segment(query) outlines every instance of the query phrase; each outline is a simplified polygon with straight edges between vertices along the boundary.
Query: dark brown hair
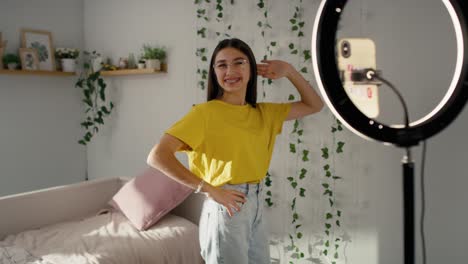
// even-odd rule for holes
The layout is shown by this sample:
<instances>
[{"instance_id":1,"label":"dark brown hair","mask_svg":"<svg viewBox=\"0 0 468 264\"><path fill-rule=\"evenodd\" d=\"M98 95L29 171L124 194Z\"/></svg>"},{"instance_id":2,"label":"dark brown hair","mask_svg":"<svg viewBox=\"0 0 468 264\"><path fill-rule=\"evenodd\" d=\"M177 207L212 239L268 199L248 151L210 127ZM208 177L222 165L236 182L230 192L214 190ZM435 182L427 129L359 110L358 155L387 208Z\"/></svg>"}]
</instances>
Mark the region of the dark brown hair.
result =
<instances>
[{"instance_id":1,"label":"dark brown hair","mask_svg":"<svg viewBox=\"0 0 468 264\"><path fill-rule=\"evenodd\" d=\"M222 87L218 83L214 69L214 65L215 59L217 55L222 49L230 47L236 49L240 51L247 56L250 66L250 78L247 85L247 89L245 99L247 103L256 108L257 90L257 74L256 61L253 53L250 47L246 43L241 40L236 38L226 39L219 42L212 55L209 68L207 100L208 101L219 98L224 92Z\"/></svg>"}]
</instances>

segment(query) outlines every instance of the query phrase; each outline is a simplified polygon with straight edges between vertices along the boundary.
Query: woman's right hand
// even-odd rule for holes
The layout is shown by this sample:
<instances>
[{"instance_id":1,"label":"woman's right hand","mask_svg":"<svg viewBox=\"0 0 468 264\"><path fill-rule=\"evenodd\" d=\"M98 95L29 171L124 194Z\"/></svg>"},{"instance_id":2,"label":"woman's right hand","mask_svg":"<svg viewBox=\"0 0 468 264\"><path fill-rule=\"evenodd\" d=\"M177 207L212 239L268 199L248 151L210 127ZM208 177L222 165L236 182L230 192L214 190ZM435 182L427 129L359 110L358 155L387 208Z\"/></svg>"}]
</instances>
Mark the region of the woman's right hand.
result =
<instances>
[{"instance_id":1,"label":"woman's right hand","mask_svg":"<svg viewBox=\"0 0 468 264\"><path fill-rule=\"evenodd\" d=\"M240 211L239 203L245 203L246 201L245 194L239 191L235 190L225 189L218 187L210 186L209 190L205 193L209 199L211 199L225 207L229 215L231 218L234 214L233 210Z\"/></svg>"}]
</instances>

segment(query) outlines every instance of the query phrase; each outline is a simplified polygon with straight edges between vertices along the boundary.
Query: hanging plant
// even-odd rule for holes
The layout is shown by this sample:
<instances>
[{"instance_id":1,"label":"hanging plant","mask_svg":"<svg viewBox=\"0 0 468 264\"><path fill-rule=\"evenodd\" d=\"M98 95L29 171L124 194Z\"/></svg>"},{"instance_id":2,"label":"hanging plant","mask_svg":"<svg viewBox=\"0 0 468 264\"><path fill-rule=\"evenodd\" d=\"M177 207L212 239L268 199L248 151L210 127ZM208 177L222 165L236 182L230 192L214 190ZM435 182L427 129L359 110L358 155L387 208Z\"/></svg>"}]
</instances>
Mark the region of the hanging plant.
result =
<instances>
[{"instance_id":1,"label":"hanging plant","mask_svg":"<svg viewBox=\"0 0 468 264\"><path fill-rule=\"evenodd\" d=\"M195 0L194 4L198 7L196 11L197 15L197 42L207 38L207 29L206 24L211 21L208 16L207 4L209 4L211 0ZM206 67L207 61L207 47L197 47L195 53L196 57L198 58L196 71L197 77L197 85L201 90L205 90L208 73L207 66Z\"/></svg>"},{"instance_id":2,"label":"hanging plant","mask_svg":"<svg viewBox=\"0 0 468 264\"><path fill-rule=\"evenodd\" d=\"M261 14L261 18L257 23L257 27L260 29L260 33L264 41L265 47L265 52L263 56L263 60L269 59L273 54L272 47L275 47L277 43L269 38L268 37L272 34L269 34L273 29L269 22L269 6L267 0L259 0L257 4L258 9ZM263 78L261 82L262 86L262 94L264 99L266 97L266 93L265 84L272 85L273 81L272 79L267 79Z\"/></svg>"},{"instance_id":3,"label":"hanging plant","mask_svg":"<svg viewBox=\"0 0 468 264\"><path fill-rule=\"evenodd\" d=\"M272 201L273 196L271 191L270 189L272 186L272 181L271 176L269 172L268 171L265 180L265 185L267 189L266 192L266 196L265 200L266 204L268 207L272 207L274 204L273 199Z\"/></svg>"},{"instance_id":4,"label":"hanging plant","mask_svg":"<svg viewBox=\"0 0 468 264\"><path fill-rule=\"evenodd\" d=\"M267 25L268 23L268 9L266 5L264 0L260 0L257 4L259 12L262 14L263 20L264 21L258 21L256 25L260 28L262 37L266 46L267 53L268 52L270 52L270 56L271 56L270 45L269 47L268 42L265 36L265 28L263 28L263 25ZM265 201L267 206L269 207L273 207L274 203L272 199L273 199L273 195L271 190L272 186L272 180L271 176L269 172L267 172L267 175L265 180L266 190L266 196ZM264 99L266 97L265 86L265 78L262 78L262 93ZM268 59L268 57L266 53L263 57L264 60ZM272 83L270 82L269 82L270 85ZM267 79L269 80L271 81L271 79Z\"/></svg>"},{"instance_id":5,"label":"hanging plant","mask_svg":"<svg viewBox=\"0 0 468 264\"><path fill-rule=\"evenodd\" d=\"M194 4L199 6L199 8L197 10L197 18L202 19L203 19L208 22L209 20L207 14L207 10L201 6L201 5L203 1L201 0L195 0ZM211 1L209 0L205 0L205 2L209 3Z\"/></svg>"},{"instance_id":6,"label":"hanging plant","mask_svg":"<svg viewBox=\"0 0 468 264\"><path fill-rule=\"evenodd\" d=\"M297 30L297 37L303 37L304 35L303 31L302 30L305 24L306 23L302 20L302 16L300 16L301 8L302 0L300 0L300 1L299 5L295 7L295 12L292 18L289 20L291 24L291 30L292 32L296 32Z\"/></svg>"},{"instance_id":7,"label":"hanging plant","mask_svg":"<svg viewBox=\"0 0 468 264\"><path fill-rule=\"evenodd\" d=\"M296 205L298 201L298 198L306 198L306 191L303 181L307 174L307 170L305 167L306 162L309 161L308 155L309 151L303 147L303 139L302 141L303 131L300 120L295 120L293 130L290 135L291 141L289 144L290 153L293 154L296 160L296 173L292 176L287 177L294 194L291 204L292 219L291 223L293 227L293 233L289 234L290 241L291 245L287 247L288 251L292 252L291 258L300 260L305 257L305 254L297 244L297 243L303 236L301 229L302 225L299 221L300 219L300 215L297 209ZM290 263L294 263L291 260Z\"/></svg>"},{"instance_id":8,"label":"hanging plant","mask_svg":"<svg viewBox=\"0 0 468 264\"><path fill-rule=\"evenodd\" d=\"M294 250L293 258L300 259L305 256L299 247L298 249L297 242L302 238L302 233L300 230L302 225L298 224L300 217L296 209L296 203L299 202L298 198L305 198L306 190L301 184L301 180L306 177L307 171L301 161L305 162L309 160L308 156L310 152L303 146L301 138L303 134L302 122L296 120L292 134L296 134L290 143L290 152L296 155L296 160L298 174L293 177L288 177L292 188L295 190L295 195L293 198L291 208L293 219L292 223L294 228L295 234L290 234L291 245L289 248ZM293 10L293 15L289 21L290 25L290 29L294 36L294 40L289 43L288 47L290 54L298 57L298 69L303 74L309 74L308 66L311 60L311 50L301 48L307 45L303 44L304 36L303 29L305 25L303 18L303 0L298 0ZM339 219L342 211L335 209L332 214L327 212L325 216L326 220L330 220L332 217L336 218L334 224L326 223L325 227L329 229L333 228L333 225L339 226L341 223ZM329 238L325 243L325 246L334 247L336 251L334 251L333 257L338 257L337 249L339 248L341 239L337 238L331 243ZM333 187L329 184L324 184L327 188L323 194L331 197L329 200L331 205L336 206L332 189ZM338 142L337 147L337 153L342 152L344 142ZM323 157L329 157L328 148L323 148L322 152ZM330 175L331 179L336 180L341 177L336 176L332 176L329 171L326 175ZM292 101L296 100L294 95L290 94L287 100ZM332 250L326 249L321 253L328 254ZM341 125L339 125L334 129L342 131ZM331 234L330 229L325 232Z\"/></svg>"},{"instance_id":9,"label":"hanging plant","mask_svg":"<svg viewBox=\"0 0 468 264\"><path fill-rule=\"evenodd\" d=\"M224 15L223 16L223 11L224 9L222 3L224 2L221 0L216 0L216 6L217 14L217 18L218 22L221 21Z\"/></svg>"},{"instance_id":10,"label":"hanging plant","mask_svg":"<svg viewBox=\"0 0 468 264\"><path fill-rule=\"evenodd\" d=\"M232 25L227 23L225 18L224 13L226 10L226 6L223 5L225 1L221 0L216 0L215 6L216 14L216 20L221 26L222 24L222 30L221 32L217 31L215 33L220 39L220 40L224 38L230 38L231 36L230 32L232 28ZM231 5L233 5L233 1L230 1Z\"/></svg>"},{"instance_id":11,"label":"hanging plant","mask_svg":"<svg viewBox=\"0 0 468 264\"><path fill-rule=\"evenodd\" d=\"M197 67L197 74L199 77L198 86L199 86L201 90L204 90L206 85L205 86L207 79L208 75L208 71L207 69L200 66L201 67ZM196 55L199 58L200 64L206 64L207 62L207 49L205 48L197 48Z\"/></svg>"},{"instance_id":12,"label":"hanging plant","mask_svg":"<svg viewBox=\"0 0 468 264\"><path fill-rule=\"evenodd\" d=\"M100 55L95 51L91 52L84 51L83 65L83 69L74 86L82 90L83 97L82 101L85 105L85 117L83 122L81 122L81 127L85 128L85 134L82 139L78 141L79 144L86 145L90 142L92 137L99 132L99 129L104 123L105 118L110 115L114 107L114 105L111 100L107 106L106 89L106 84L104 80L101 76L101 70L95 71L91 67L93 59Z\"/></svg>"},{"instance_id":13,"label":"hanging plant","mask_svg":"<svg viewBox=\"0 0 468 264\"><path fill-rule=\"evenodd\" d=\"M332 264L336 264L340 257L339 253L342 246L343 240L342 236L340 236L342 212L337 205L335 193L336 182L342 179L342 177L335 174L334 170L336 154L342 153L345 143L341 141L336 142L336 133L343 130L342 124L338 119L334 118L334 122L331 127L331 132L333 136L333 147L331 150L325 146L321 149L322 153L322 157L325 161L325 165L323 166L324 174L324 178L322 182L322 186L324 190L323 195L328 201L328 208L324 214L325 223L324 228L325 237L324 246L322 253ZM331 161L330 160L330 156L332 156Z\"/></svg>"},{"instance_id":14,"label":"hanging plant","mask_svg":"<svg viewBox=\"0 0 468 264\"><path fill-rule=\"evenodd\" d=\"M302 199L306 197L306 190L304 186L303 181L306 177L308 170L304 167L309 160L308 154L311 152L304 146L302 138L304 132L302 121L295 120L293 130L290 137L292 141L289 143L290 153L294 154L296 158L296 174L292 177L287 178L294 191L294 196L291 204L292 222L294 233L289 235L291 245L287 248L294 253L290 257L298 260L302 259L306 256L297 243L303 236L301 230L302 224L299 223L300 216L296 208L296 204L299 198ZM304 64L307 60L307 59L301 59L303 55L308 53L301 53L302 41L300 39L304 37L304 33L295 35L295 43L291 42L288 46L291 55L299 56L298 57L300 72L304 73L308 73L307 68ZM294 8L294 12L291 19L288 21L292 24L291 29L291 33L297 31L299 27L297 24L301 18L302 4L302 0L300 0ZM288 97L288 101L294 101L295 97L292 93ZM301 23L301 28L304 27L305 23ZM290 263L294 263L291 260Z\"/></svg>"}]
</instances>

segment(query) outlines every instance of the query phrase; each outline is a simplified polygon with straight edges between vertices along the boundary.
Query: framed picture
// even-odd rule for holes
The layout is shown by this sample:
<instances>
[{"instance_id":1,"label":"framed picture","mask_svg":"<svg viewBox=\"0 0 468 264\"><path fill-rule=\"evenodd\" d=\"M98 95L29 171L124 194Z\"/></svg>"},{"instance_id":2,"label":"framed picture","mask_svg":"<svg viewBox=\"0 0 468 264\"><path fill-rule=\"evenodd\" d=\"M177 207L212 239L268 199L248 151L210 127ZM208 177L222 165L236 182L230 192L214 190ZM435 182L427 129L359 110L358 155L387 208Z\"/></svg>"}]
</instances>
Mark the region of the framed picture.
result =
<instances>
[{"instance_id":1,"label":"framed picture","mask_svg":"<svg viewBox=\"0 0 468 264\"><path fill-rule=\"evenodd\" d=\"M2 32L0 32L0 48L6 49L7 41L8 40L3 40L2 36Z\"/></svg>"},{"instance_id":2,"label":"framed picture","mask_svg":"<svg viewBox=\"0 0 468 264\"><path fill-rule=\"evenodd\" d=\"M20 48L19 51L20 55L21 65L23 70L38 70L39 68L39 60L38 53L36 49L28 48Z\"/></svg>"},{"instance_id":3,"label":"framed picture","mask_svg":"<svg viewBox=\"0 0 468 264\"><path fill-rule=\"evenodd\" d=\"M2 47L0 47L0 70L4 69L3 62L3 58L4 48Z\"/></svg>"},{"instance_id":4,"label":"framed picture","mask_svg":"<svg viewBox=\"0 0 468 264\"><path fill-rule=\"evenodd\" d=\"M40 70L56 71L55 63L54 50L52 46L52 37L51 33L47 31L32 30L22 29L21 34L22 48L31 48L36 50L37 52L39 62L38 66Z\"/></svg>"}]
</instances>

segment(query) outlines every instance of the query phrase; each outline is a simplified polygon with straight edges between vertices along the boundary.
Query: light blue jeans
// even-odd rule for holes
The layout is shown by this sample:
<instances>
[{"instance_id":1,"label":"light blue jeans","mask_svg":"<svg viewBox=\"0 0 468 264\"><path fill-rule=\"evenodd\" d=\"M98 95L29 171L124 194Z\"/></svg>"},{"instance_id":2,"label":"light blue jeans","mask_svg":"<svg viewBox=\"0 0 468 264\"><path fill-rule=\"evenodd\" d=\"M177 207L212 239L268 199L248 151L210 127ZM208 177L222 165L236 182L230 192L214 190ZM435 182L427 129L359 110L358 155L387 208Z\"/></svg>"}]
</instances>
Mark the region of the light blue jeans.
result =
<instances>
[{"instance_id":1,"label":"light blue jeans","mask_svg":"<svg viewBox=\"0 0 468 264\"><path fill-rule=\"evenodd\" d=\"M222 188L238 190L246 194L246 203L242 204L239 212L234 210L234 215L230 218L225 207L210 199L206 199L203 205L199 226L199 237L201 249L201 255L207 264L263 264L270 263L270 255L268 241L265 224L262 218L264 205L263 182L258 184L226 185Z\"/></svg>"}]
</instances>

